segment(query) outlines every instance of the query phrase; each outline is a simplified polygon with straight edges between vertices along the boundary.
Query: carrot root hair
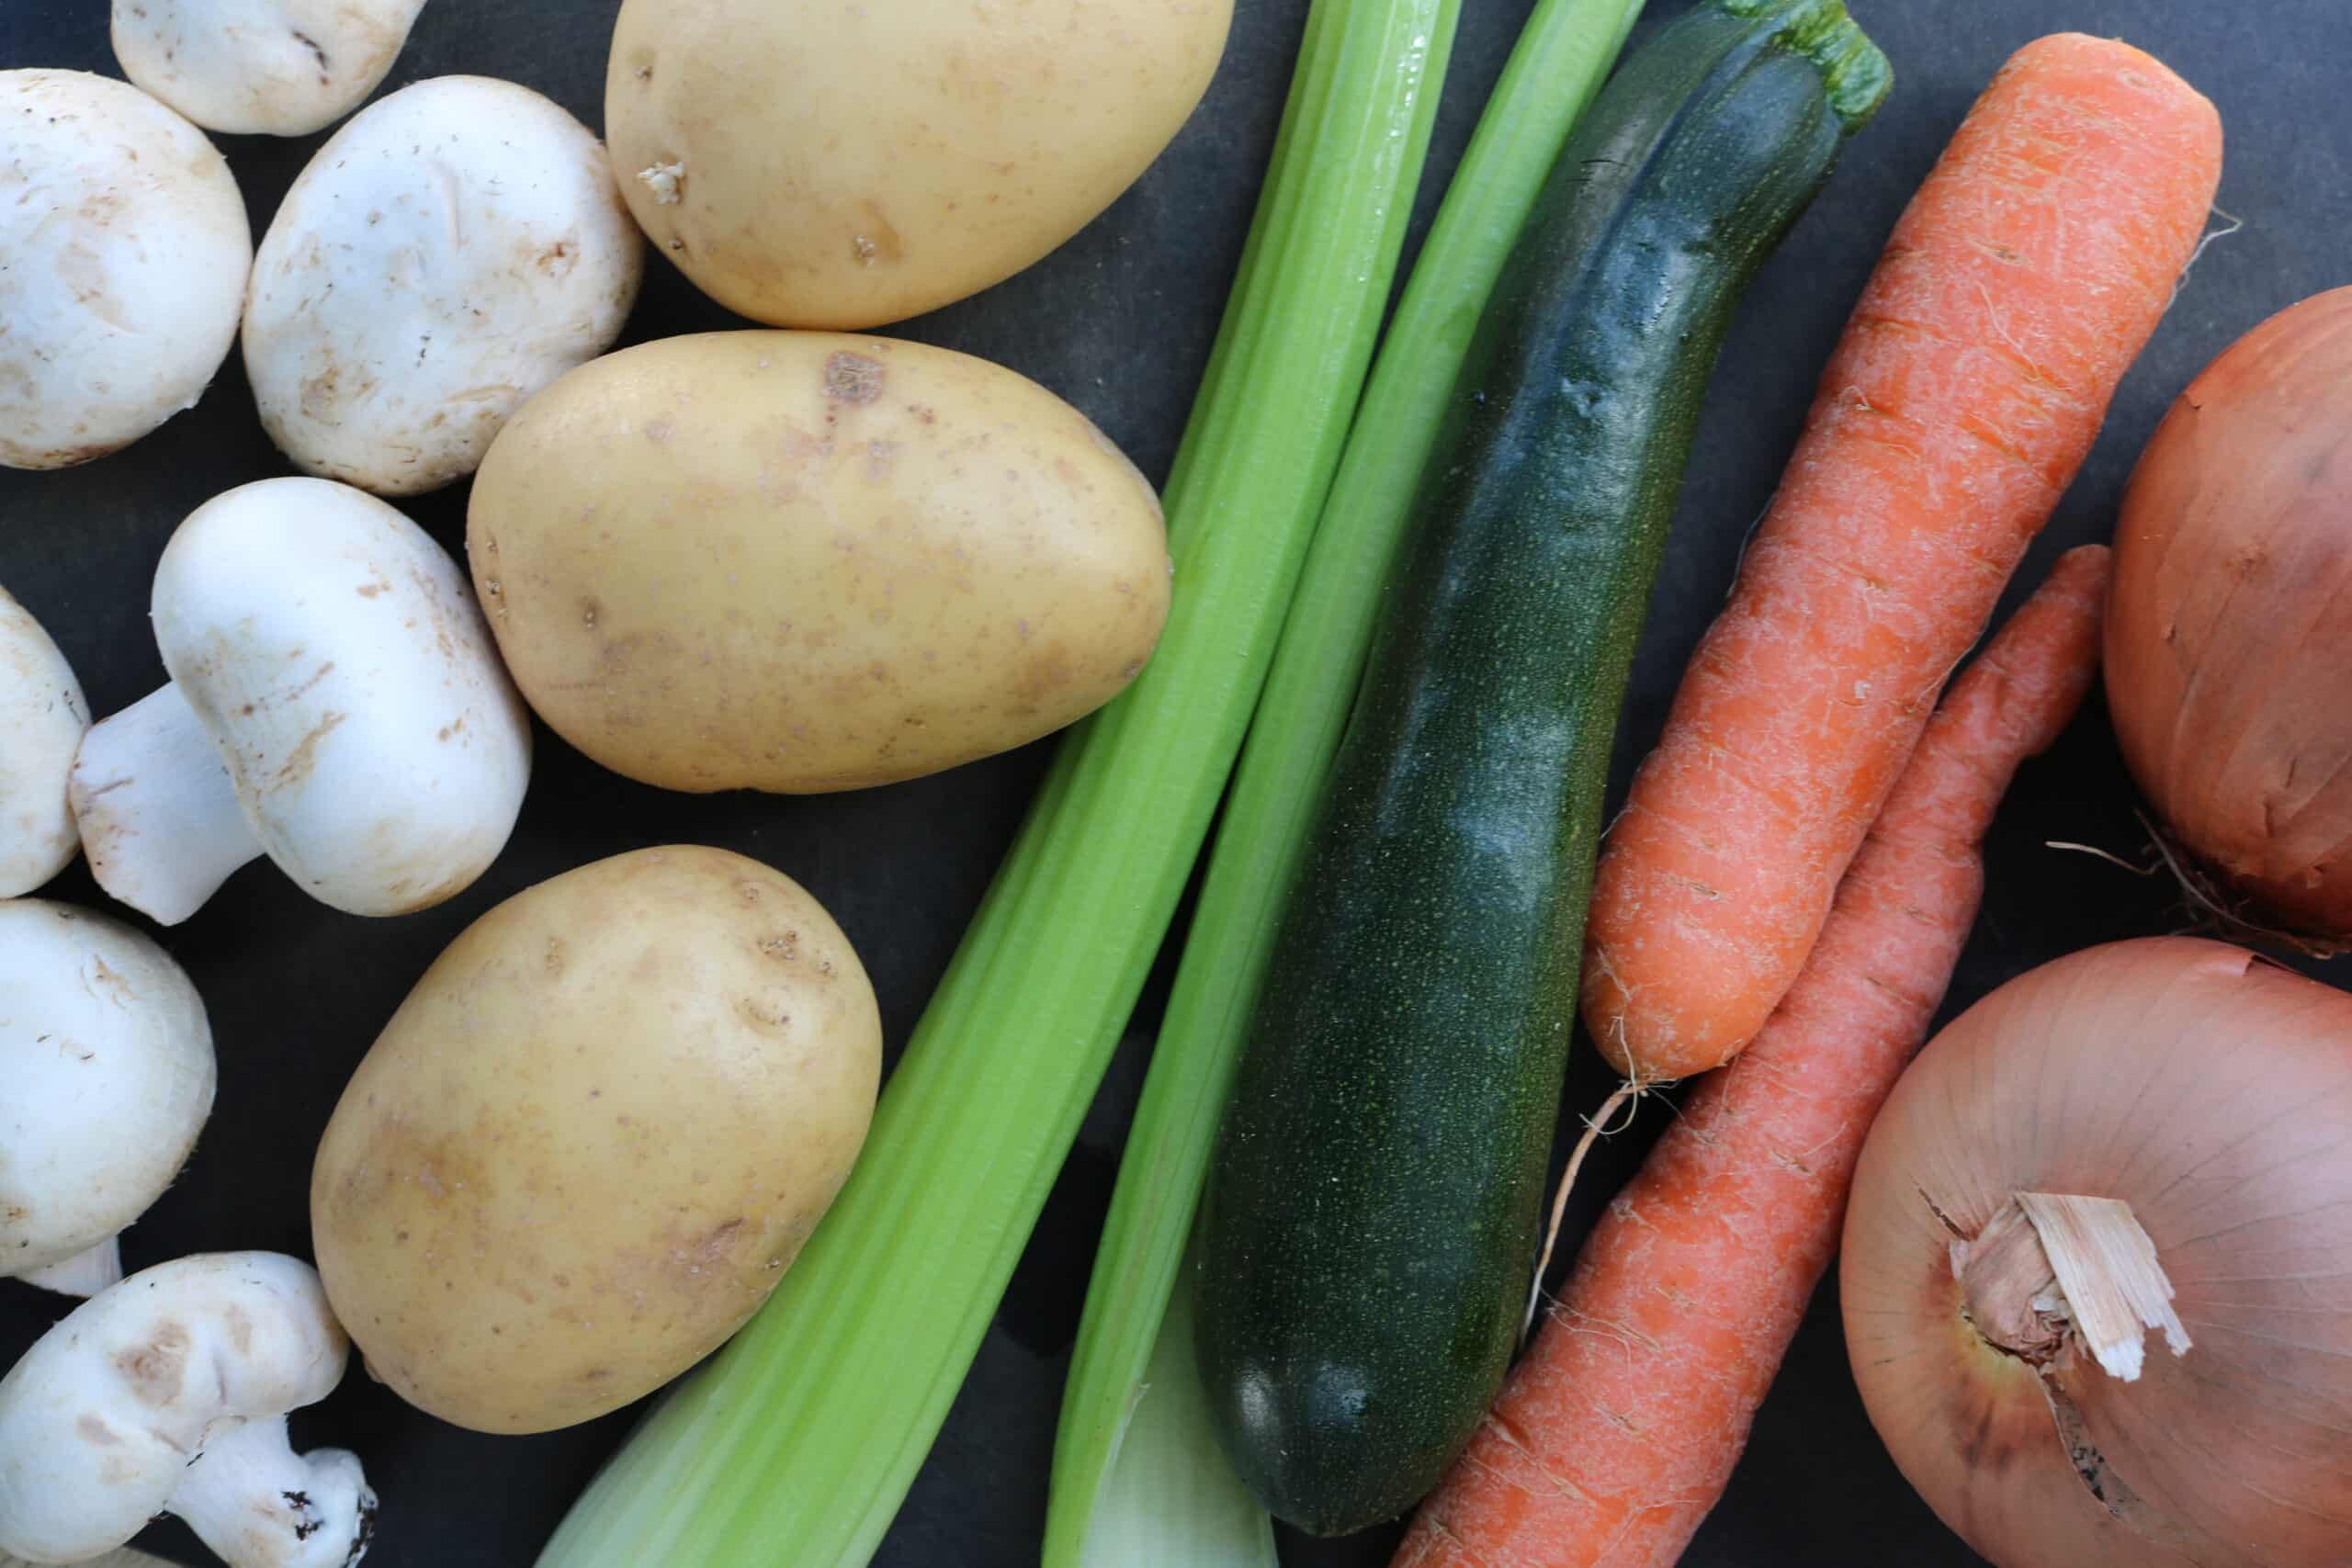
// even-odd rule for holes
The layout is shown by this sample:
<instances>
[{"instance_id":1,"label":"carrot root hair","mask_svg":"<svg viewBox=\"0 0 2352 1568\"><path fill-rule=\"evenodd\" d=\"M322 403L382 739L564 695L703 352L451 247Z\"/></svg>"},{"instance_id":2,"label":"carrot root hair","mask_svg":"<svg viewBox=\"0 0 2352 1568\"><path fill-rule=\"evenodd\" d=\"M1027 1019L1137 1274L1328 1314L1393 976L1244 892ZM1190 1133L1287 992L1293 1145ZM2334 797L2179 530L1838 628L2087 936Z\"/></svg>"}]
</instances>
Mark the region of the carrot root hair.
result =
<instances>
[{"instance_id":1,"label":"carrot root hair","mask_svg":"<svg viewBox=\"0 0 2352 1568\"><path fill-rule=\"evenodd\" d=\"M2166 307L2167 310L2175 303L2188 282L2191 271L2209 247L2218 241L2233 235L2247 227L2246 220L2216 206L2211 209L2212 214L2224 220L2226 226L2210 231L2203 234L2176 279Z\"/></svg>"},{"instance_id":2,"label":"carrot root hair","mask_svg":"<svg viewBox=\"0 0 2352 1568\"><path fill-rule=\"evenodd\" d=\"M1641 1100L1662 1087L1659 1080L1629 1077L1589 1116L1583 1118L1584 1129L1567 1161L1554 1197L1521 1331L1522 1341L1532 1330L1542 1305L1544 1280L1554 1257L1569 1196L1583 1163L1600 1136L1612 1136L1630 1128Z\"/></svg>"}]
</instances>

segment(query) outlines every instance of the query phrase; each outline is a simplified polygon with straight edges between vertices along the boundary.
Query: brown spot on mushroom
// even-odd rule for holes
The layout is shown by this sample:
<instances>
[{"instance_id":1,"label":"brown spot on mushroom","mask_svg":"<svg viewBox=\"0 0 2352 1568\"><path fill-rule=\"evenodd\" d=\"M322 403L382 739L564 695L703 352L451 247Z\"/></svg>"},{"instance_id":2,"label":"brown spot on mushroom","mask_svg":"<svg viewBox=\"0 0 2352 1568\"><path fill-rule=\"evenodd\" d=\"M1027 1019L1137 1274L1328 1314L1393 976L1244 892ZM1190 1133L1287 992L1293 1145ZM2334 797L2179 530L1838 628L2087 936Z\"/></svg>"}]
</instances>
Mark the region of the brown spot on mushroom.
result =
<instances>
[{"instance_id":1,"label":"brown spot on mushroom","mask_svg":"<svg viewBox=\"0 0 2352 1568\"><path fill-rule=\"evenodd\" d=\"M240 1306L232 1303L225 1311L224 1321L228 1328L232 1344L240 1355L250 1354L254 1325L248 1314Z\"/></svg>"},{"instance_id":2,"label":"brown spot on mushroom","mask_svg":"<svg viewBox=\"0 0 2352 1568\"><path fill-rule=\"evenodd\" d=\"M293 701L307 694L334 670L334 661L325 661L314 671L303 682L275 700L282 703Z\"/></svg>"},{"instance_id":3,"label":"brown spot on mushroom","mask_svg":"<svg viewBox=\"0 0 2352 1568\"><path fill-rule=\"evenodd\" d=\"M78 1417L75 1426L76 1434L93 1445L108 1447L119 1445L122 1439L102 1418L93 1413L85 1413Z\"/></svg>"},{"instance_id":4,"label":"brown spot on mushroom","mask_svg":"<svg viewBox=\"0 0 2352 1568\"><path fill-rule=\"evenodd\" d=\"M856 404L867 403L876 400L882 391L886 375L884 367L876 360L842 350L829 355L823 372L824 391L829 400Z\"/></svg>"},{"instance_id":5,"label":"brown spot on mushroom","mask_svg":"<svg viewBox=\"0 0 2352 1568\"><path fill-rule=\"evenodd\" d=\"M116 1353L112 1363L130 1385L134 1397L150 1407L167 1404L179 1394L191 1340L187 1328L168 1319L157 1325L146 1341Z\"/></svg>"},{"instance_id":6,"label":"brown spot on mushroom","mask_svg":"<svg viewBox=\"0 0 2352 1568\"><path fill-rule=\"evenodd\" d=\"M138 999L138 995L122 975L105 963L104 959L94 954L91 960L95 971L85 979L85 989L94 999L100 999L98 992L101 987L111 994L108 998L119 1008Z\"/></svg>"},{"instance_id":7,"label":"brown spot on mushroom","mask_svg":"<svg viewBox=\"0 0 2352 1568\"><path fill-rule=\"evenodd\" d=\"M340 365L331 362L320 373L305 379L300 386L300 405L303 418L322 423L332 423L328 417L334 408L340 379Z\"/></svg>"},{"instance_id":8,"label":"brown spot on mushroom","mask_svg":"<svg viewBox=\"0 0 2352 1568\"><path fill-rule=\"evenodd\" d=\"M305 783L316 766L316 749L320 741L344 722L348 716L341 712L330 712L299 742L274 775L273 787L293 787Z\"/></svg>"}]
</instances>

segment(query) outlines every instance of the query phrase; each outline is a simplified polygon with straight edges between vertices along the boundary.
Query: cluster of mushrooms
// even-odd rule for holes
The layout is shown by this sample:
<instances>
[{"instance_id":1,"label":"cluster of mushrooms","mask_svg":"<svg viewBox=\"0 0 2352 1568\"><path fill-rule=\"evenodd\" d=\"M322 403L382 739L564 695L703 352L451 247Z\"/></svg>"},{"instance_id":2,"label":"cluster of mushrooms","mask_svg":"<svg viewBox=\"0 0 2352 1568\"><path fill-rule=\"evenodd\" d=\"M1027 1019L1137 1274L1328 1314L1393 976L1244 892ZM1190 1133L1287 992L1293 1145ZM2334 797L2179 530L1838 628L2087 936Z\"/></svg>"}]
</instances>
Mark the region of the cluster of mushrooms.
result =
<instances>
[{"instance_id":1,"label":"cluster of mushrooms","mask_svg":"<svg viewBox=\"0 0 2352 1568\"><path fill-rule=\"evenodd\" d=\"M83 852L106 892L163 925L188 919L234 870L265 853L315 898L344 912L380 916L429 907L469 886L505 844L530 775L530 728L458 564L379 494L416 493L469 473L506 414L555 376L611 346L636 291L642 250L587 130L537 94L481 78L440 78L395 94L344 130L300 183L255 254L235 180L201 130L307 135L353 110L385 77L424 0L290 0L261 10L209 0L116 0L112 38L130 84L66 70L0 72L0 250L21 262L0 279L0 465L57 468L119 449L196 401L240 335L265 427L307 476L247 484L200 507L173 536L153 585L153 622L169 683L94 727L74 671L34 618L0 591L0 1273L85 1298L0 1382L0 1555L73 1562L122 1545L159 1512L176 1513L232 1568L335 1568L365 1552L377 1504L354 1455L291 1451L285 1415L325 1397L343 1378L350 1346L311 1266L267 1251L185 1257L123 1280L116 1237L163 1192L191 1151L214 1103L216 1066L204 1004L187 976L158 944L122 921L27 895ZM424 276L395 309L359 291L342 313L312 308L340 270L380 265L411 225L442 220L422 184L505 179L530 194L509 209L517 243L544 230L564 275ZM461 311L469 328L399 387L338 385L338 364L365 362L368 338ZM319 243L319 231L356 209L366 246ZM410 159L416 138L464 139L463 156Z\"/></svg>"}]
</instances>

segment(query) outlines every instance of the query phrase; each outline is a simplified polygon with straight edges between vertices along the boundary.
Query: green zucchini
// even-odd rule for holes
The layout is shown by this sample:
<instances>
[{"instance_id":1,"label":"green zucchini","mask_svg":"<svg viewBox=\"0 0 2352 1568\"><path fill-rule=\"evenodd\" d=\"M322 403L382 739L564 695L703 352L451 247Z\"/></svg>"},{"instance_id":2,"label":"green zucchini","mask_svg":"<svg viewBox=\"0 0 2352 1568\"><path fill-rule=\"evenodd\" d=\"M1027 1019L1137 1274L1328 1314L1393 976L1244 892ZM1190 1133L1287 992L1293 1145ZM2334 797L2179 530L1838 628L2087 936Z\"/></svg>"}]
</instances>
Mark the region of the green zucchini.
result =
<instances>
[{"instance_id":1,"label":"green zucchini","mask_svg":"<svg viewBox=\"0 0 2352 1568\"><path fill-rule=\"evenodd\" d=\"M1578 956L1613 728L1711 368L1739 296L1888 89L1886 62L1836 0L1703 0L1628 59L1566 145L1481 323L1439 445L1420 478L1414 522L1256 1010L1211 1173L1198 1280L1199 1361L1221 1438L1241 1476L1273 1514L1318 1535L1348 1532L1401 1514L1430 1489L1474 1430L1506 1372L1532 1280L1545 1168L1574 1018Z\"/></svg>"}]
</instances>

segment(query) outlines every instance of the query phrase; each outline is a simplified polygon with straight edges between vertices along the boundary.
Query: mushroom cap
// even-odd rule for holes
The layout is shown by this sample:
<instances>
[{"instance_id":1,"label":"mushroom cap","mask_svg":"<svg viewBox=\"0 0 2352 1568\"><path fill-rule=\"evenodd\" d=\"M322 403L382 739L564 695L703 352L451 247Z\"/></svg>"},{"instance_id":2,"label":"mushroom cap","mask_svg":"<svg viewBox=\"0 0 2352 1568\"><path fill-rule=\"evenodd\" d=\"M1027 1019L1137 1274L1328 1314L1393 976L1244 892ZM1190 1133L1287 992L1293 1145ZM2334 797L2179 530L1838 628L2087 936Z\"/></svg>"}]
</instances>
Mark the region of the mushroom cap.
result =
<instances>
[{"instance_id":1,"label":"mushroom cap","mask_svg":"<svg viewBox=\"0 0 2352 1568\"><path fill-rule=\"evenodd\" d=\"M89 723L85 697L71 666L38 622L0 588L0 732L7 740L0 750L0 897L13 897L40 886L70 863L79 846L78 835L67 798L67 785L75 751Z\"/></svg>"},{"instance_id":2,"label":"mushroom cap","mask_svg":"<svg viewBox=\"0 0 2352 1568\"><path fill-rule=\"evenodd\" d=\"M130 81L197 123L213 131L300 136L321 130L356 107L382 81L397 57L424 0L113 0L111 28L114 52Z\"/></svg>"},{"instance_id":3,"label":"mushroom cap","mask_svg":"<svg viewBox=\"0 0 2352 1568\"><path fill-rule=\"evenodd\" d=\"M136 440L198 400L234 342L253 250L245 208L229 166L201 131L164 105L123 82L72 71L25 69L0 72L0 318L10 329L0 340L0 466L54 469L97 457Z\"/></svg>"},{"instance_id":4,"label":"mushroom cap","mask_svg":"<svg viewBox=\"0 0 2352 1568\"><path fill-rule=\"evenodd\" d=\"M184 1164L213 1105L216 1068L210 1032L202 1001L184 970L152 939L109 918L42 899L0 900L0 1274L16 1274L69 1258L124 1229L153 1203Z\"/></svg>"},{"instance_id":5,"label":"mushroom cap","mask_svg":"<svg viewBox=\"0 0 2352 1568\"><path fill-rule=\"evenodd\" d=\"M527 398L610 347L622 329L641 281L645 243L616 186L606 152L593 132L551 100L514 84L468 75L417 82L374 103L340 130L311 161L281 203L255 257L243 333L243 355L262 421L273 441L305 471L390 496L424 492L475 471L497 432Z\"/></svg>"},{"instance_id":6,"label":"mushroom cap","mask_svg":"<svg viewBox=\"0 0 2352 1568\"><path fill-rule=\"evenodd\" d=\"M528 716L500 662L463 570L424 531L390 505L338 482L288 477L250 483L210 500L184 521L164 551L153 590L153 623L164 666L219 747L247 819L270 858L316 898L352 914L390 915L426 908L467 887L502 850L516 819L530 773Z\"/></svg>"},{"instance_id":7,"label":"mushroom cap","mask_svg":"<svg viewBox=\"0 0 2352 1568\"><path fill-rule=\"evenodd\" d=\"M0 1382L0 1551L53 1562L78 1561L123 1544L165 1506L191 1461L224 1425L273 1418L326 1397L344 1375L349 1348L311 1267L294 1258L266 1251L190 1256L142 1270L93 1297L54 1325Z\"/></svg>"}]
</instances>

